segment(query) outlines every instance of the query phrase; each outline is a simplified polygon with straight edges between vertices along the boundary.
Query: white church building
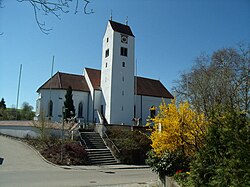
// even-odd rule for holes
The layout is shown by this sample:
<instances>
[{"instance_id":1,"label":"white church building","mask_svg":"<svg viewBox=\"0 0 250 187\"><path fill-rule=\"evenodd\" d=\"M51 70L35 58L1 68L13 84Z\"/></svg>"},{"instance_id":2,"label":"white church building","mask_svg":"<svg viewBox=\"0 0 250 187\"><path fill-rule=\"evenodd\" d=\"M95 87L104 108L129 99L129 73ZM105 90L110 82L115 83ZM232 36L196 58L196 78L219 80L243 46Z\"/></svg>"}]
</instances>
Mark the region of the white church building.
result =
<instances>
[{"instance_id":1,"label":"white church building","mask_svg":"<svg viewBox=\"0 0 250 187\"><path fill-rule=\"evenodd\" d=\"M62 122L62 109L64 105L66 91L71 86L76 116L79 119L92 123L124 124L129 125L134 124L134 119L137 119L141 124L145 124L148 117L156 114L157 107L164 99L167 104L173 97L160 81L143 77L135 76L135 37L130 27L126 25L109 20L103 39L102 58L102 65L100 70L88 68L84 68L83 75L70 74L61 72L58 72L54 75L37 90L38 96L36 110L36 116L39 118L43 112L45 117L53 122Z\"/></svg>"}]
</instances>

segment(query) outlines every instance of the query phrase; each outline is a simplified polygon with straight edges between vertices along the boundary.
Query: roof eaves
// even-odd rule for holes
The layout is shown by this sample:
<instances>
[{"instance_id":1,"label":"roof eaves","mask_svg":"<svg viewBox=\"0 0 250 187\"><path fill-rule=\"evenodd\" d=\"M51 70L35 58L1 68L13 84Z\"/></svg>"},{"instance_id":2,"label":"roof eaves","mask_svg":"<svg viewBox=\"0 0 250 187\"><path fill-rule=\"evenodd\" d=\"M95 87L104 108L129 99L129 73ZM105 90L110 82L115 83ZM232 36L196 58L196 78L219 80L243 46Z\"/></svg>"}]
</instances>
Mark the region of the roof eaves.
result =
<instances>
[{"instance_id":1,"label":"roof eaves","mask_svg":"<svg viewBox=\"0 0 250 187\"><path fill-rule=\"evenodd\" d=\"M49 79L41 86L38 88L36 92L40 92L38 91L44 86L51 80L52 80L54 76L55 76L60 72L58 72L55 74ZM43 87L43 89L44 89L44 88Z\"/></svg>"},{"instance_id":2,"label":"roof eaves","mask_svg":"<svg viewBox=\"0 0 250 187\"><path fill-rule=\"evenodd\" d=\"M112 20L109 20L109 22L113 30L121 33L126 34L130 36L135 37L130 27L130 26L122 24L123 23L116 22Z\"/></svg>"},{"instance_id":3,"label":"roof eaves","mask_svg":"<svg viewBox=\"0 0 250 187\"><path fill-rule=\"evenodd\" d=\"M165 98L169 99L169 97L158 96L147 94L135 94L138 96L145 96L152 97L161 98Z\"/></svg>"}]
</instances>

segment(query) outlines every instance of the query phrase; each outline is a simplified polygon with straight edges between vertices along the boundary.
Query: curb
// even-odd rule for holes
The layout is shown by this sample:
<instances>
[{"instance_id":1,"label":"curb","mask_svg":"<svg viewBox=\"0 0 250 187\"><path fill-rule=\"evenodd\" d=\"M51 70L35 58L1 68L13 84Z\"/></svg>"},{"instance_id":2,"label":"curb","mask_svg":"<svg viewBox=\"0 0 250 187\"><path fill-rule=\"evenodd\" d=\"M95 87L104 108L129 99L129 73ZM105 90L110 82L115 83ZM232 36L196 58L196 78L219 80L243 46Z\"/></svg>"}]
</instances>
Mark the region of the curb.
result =
<instances>
[{"instance_id":1,"label":"curb","mask_svg":"<svg viewBox=\"0 0 250 187\"><path fill-rule=\"evenodd\" d=\"M138 169L147 169L151 168L148 166L144 166L128 165L91 165L89 166L63 166L64 169L68 169L81 170L99 170L97 169L104 170L121 170Z\"/></svg>"},{"instance_id":2,"label":"curb","mask_svg":"<svg viewBox=\"0 0 250 187\"><path fill-rule=\"evenodd\" d=\"M45 162L55 167L67 170L73 169L74 170L96 170L100 169L105 170L118 170L124 169L122 170L131 169L146 169L150 168L149 166L145 165L140 166L138 165L118 165L120 164L114 165L78 165L72 166L74 165L69 166L65 165L58 165L48 160L36 149L31 145L23 141L18 138L10 136L4 134L0 134L0 136L4 136L5 137L16 141L28 147L32 150Z\"/></svg>"},{"instance_id":3,"label":"curb","mask_svg":"<svg viewBox=\"0 0 250 187\"><path fill-rule=\"evenodd\" d=\"M14 137L8 135L0 134L0 136L4 136L5 137L16 141L22 144L23 145L27 146L28 147L32 150L41 158L42 158L43 161L49 164L54 166L55 167L60 167L60 165L55 164L49 161L42 156L38 150L37 150L32 146L25 142L24 142L18 138Z\"/></svg>"}]
</instances>

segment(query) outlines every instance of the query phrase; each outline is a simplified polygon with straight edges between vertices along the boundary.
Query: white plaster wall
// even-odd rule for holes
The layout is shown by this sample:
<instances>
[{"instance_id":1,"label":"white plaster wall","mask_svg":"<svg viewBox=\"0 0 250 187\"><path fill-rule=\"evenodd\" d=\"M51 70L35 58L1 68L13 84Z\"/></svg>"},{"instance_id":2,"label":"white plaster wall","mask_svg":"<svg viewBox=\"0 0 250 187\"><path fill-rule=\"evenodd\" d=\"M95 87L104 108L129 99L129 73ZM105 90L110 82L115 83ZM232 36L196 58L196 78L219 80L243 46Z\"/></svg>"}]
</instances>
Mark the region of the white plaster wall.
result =
<instances>
[{"instance_id":1,"label":"white plaster wall","mask_svg":"<svg viewBox=\"0 0 250 187\"><path fill-rule=\"evenodd\" d=\"M40 111L41 105L40 107L41 103L41 95L39 92L38 97L38 99L36 101L36 115L37 117L40 113Z\"/></svg>"},{"instance_id":2,"label":"white plaster wall","mask_svg":"<svg viewBox=\"0 0 250 187\"><path fill-rule=\"evenodd\" d=\"M119 124L123 123L128 124L132 123L134 103L134 37L128 36L128 44L121 43L121 34L113 31L109 22L103 39L102 64L102 69L101 84L103 95L103 99L102 104L104 105L105 117L109 123ZM125 46L128 50L128 56L126 57L120 55L120 48ZM109 49L109 56L105 58L105 54L107 49ZM125 62L125 67L122 67L122 62ZM124 81L122 81L122 77L124 77ZM108 42L106 41L108 37Z\"/></svg>"},{"instance_id":3,"label":"white plaster wall","mask_svg":"<svg viewBox=\"0 0 250 187\"><path fill-rule=\"evenodd\" d=\"M98 117L97 113L96 109L97 110L101 111L102 97L102 91L98 90L95 90L95 95L94 110L94 122L100 123L98 122L100 122Z\"/></svg>"},{"instance_id":4,"label":"white plaster wall","mask_svg":"<svg viewBox=\"0 0 250 187\"><path fill-rule=\"evenodd\" d=\"M113 52L114 50L113 56L112 71L111 94L112 95L111 100L111 116L110 123L120 124L123 123L128 124L132 124L132 120L134 115L134 62L134 37L128 36L128 44L121 43L121 34L117 32L114 32L114 45ZM125 46L128 50L128 56L126 57L120 55L120 48ZM122 62L125 62L125 67L122 67ZM125 77L123 82L122 77Z\"/></svg>"},{"instance_id":5,"label":"white plaster wall","mask_svg":"<svg viewBox=\"0 0 250 187\"><path fill-rule=\"evenodd\" d=\"M94 90L94 89L92 85L89 77L85 68L84 69L84 76L88 86L89 87L92 98L93 98Z\"/></svg>"},{"instance_id":6,"label":"white plaster wall","mask_svg":"<svg viewBox=\"0 0 250 187\"><path fill-rule=\"evenodd\" d=\"M142 125L145 125L147 121L146 121L150 115L150 111L149 109L153 106L157 107L156 114L157 114L159 110L159 106L163 101L164 100L166 104L170 103L171 101L170 99L164 98L146 96L137 95L135 96L136 114L136 118L141 118L142 120Z\"/></svg>"},{"instance_id":7,"label":"white plaster wall","mask_svg":"<svg viewBox=\"0 0 250 187\"><path fill-rule=\"evenodd\" d=\"M48 118L49 107L49 103L50 99L52 100L53 104L53 111L51 119L52 122L61 122L62 120L62 108L64 105L66 90L52 89L51 91L48 89L44 89L40 90L40 103L39 101L40 106L38 109L40 114L43 111L46 118ZM77 116L78 112L78 105L82 100L83 106L83 115L85 119L87 119L87 115L88 105L87 107L88 99L88 92L73 91L72 94L73 94L73 98L76 114Z\"/></svg>"},{"instance_id":8,"label":"white plaster wall","mask_svg":"<svg viewBox=\"0 0 250 187\"><path fill-rule=\"evenodd\" d=\"M111 27L110 23L108 23L105 34L103 38L102 58L101 78L102 98L102 102L101 102L104 107L106 121L107 119L108 123L110 123L110 119L111 113L110 115L111 110L110 99L112 95L111 94L111 63L113 59L113 49L112 51L113 45L113 35L114 33ZM105 58L105 54L107 49L109 49L109 56ZM108 37L108 41L107 43L107 39ZM106 66L107 63L107 68Z\"/></svg>"},{"instance_id":9,"label":"white plaster wall","mask_svg":"<svg viewBox=\"0 0 250 187\"><path fill-rule=\"evenodd\" d=\"M78 117L78 111L80 102L82 102L83 106L83 114L82 114L85 120L89 119L88 118L87 116L88 114L88 92L73 91L72 93L73 97L73 98L75 109L76 116Z\"/></svg>"}]
</instances>

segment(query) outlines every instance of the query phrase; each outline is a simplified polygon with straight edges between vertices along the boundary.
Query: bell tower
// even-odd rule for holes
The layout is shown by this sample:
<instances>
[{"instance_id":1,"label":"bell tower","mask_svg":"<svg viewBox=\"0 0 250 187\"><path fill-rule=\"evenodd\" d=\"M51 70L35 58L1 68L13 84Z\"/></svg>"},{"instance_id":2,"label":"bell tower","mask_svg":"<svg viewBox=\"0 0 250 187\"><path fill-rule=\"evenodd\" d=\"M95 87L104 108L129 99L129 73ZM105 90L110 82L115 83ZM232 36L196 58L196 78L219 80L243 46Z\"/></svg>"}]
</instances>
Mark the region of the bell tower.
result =
<instances>
[{"instance_id":1,"label":"bell tower","mask_svg":"<svg viewBox=\"0 0 250 187\"><path fill-rule=\"evenodd\" d=\"M104 110L104 115L106 119L109 124L131 124L134 116L134 55L135 51L134 42L135 38L129 26L109 20L103 39L102 57L101 80L101 84L102 92L103 96L102 103Z\"/></svg>"}]
</instances>

